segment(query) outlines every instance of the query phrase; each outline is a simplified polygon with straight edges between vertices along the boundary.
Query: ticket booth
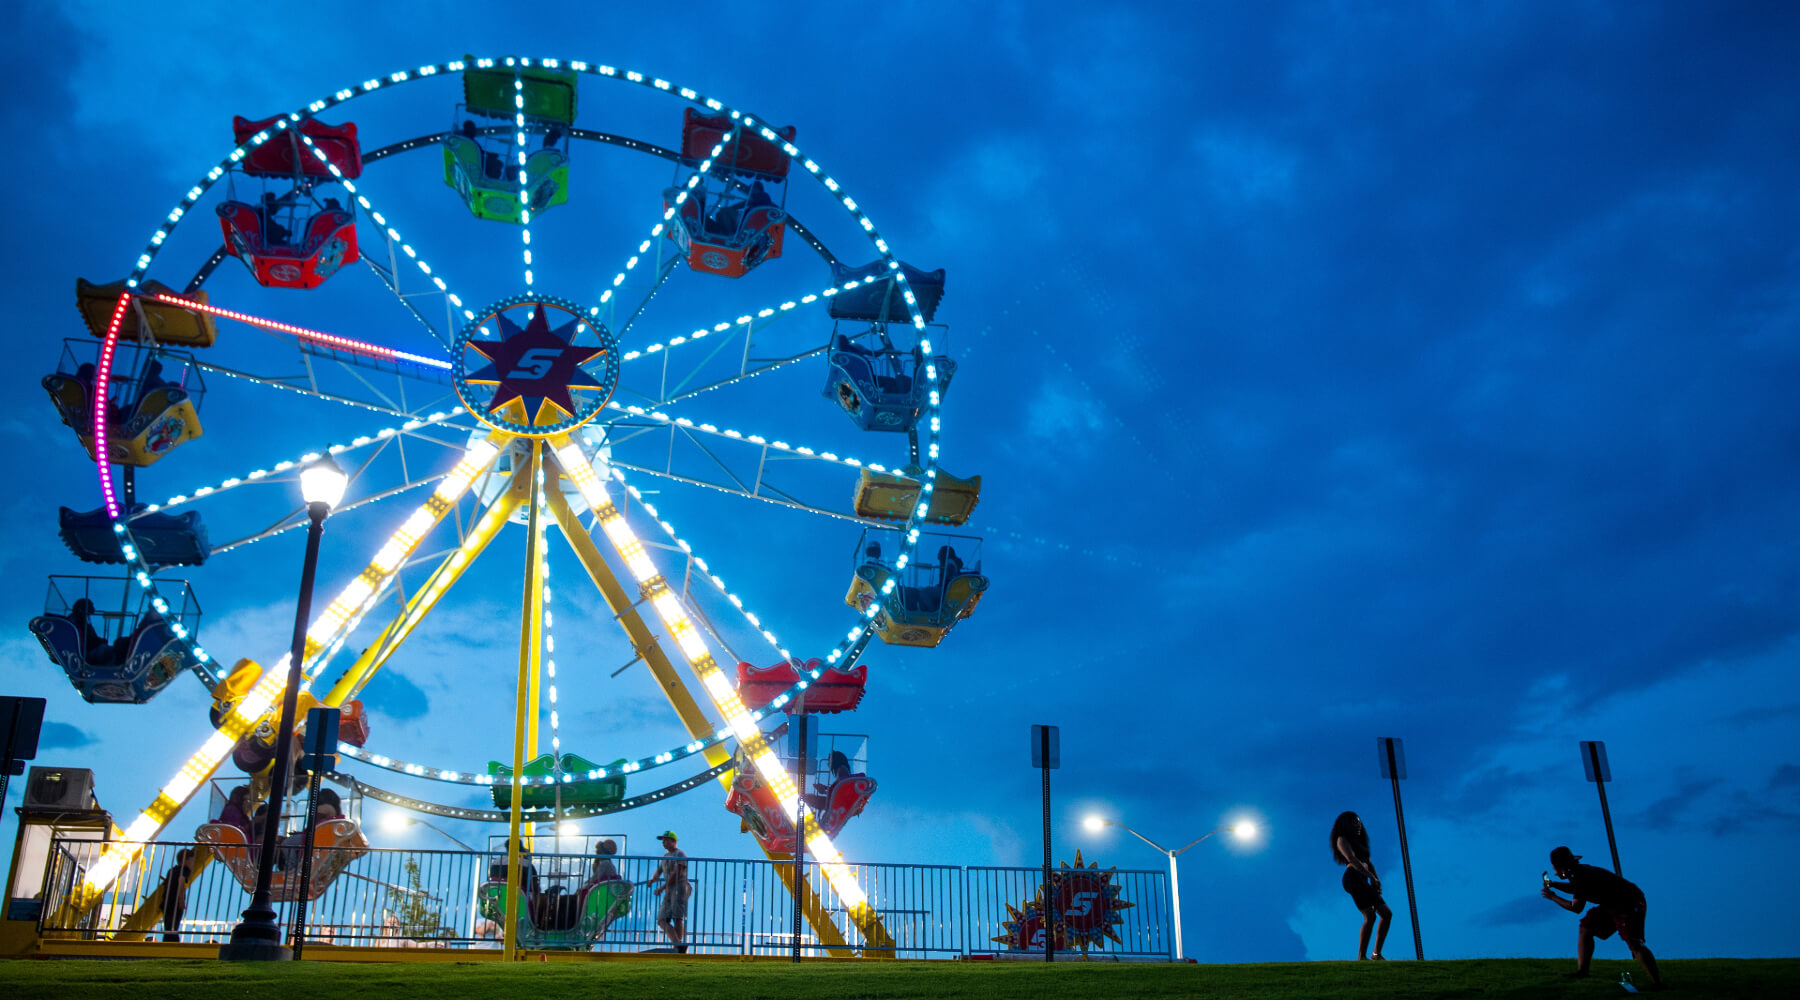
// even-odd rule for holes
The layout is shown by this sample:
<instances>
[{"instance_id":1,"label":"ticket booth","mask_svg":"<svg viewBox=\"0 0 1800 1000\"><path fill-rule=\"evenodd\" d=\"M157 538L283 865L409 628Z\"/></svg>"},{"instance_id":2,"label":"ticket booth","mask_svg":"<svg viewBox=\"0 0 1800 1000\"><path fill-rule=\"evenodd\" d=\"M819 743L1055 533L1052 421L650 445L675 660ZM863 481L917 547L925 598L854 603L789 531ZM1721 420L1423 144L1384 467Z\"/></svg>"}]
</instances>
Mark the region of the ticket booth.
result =
<instances>
[{"instance_id":1,"label":"ticket booth","mask_svg":"<svg viewBox=\"0 0 1800 1000\"><path fill-rule=\"evenodd\" d=\"M23 804L18 808L19 824L6 885L4 912L0 912L0 957L27 957L36 952L47 899L68 899L76 882L86 874L85 866L100 855L101 845L111 840L114 829L111 816L97 805L93 789L93 772L87 768L31 767L27 777ZM61 845L90 840L96 846L87 850L71 851Z\"/></svg>"}]
</instances>

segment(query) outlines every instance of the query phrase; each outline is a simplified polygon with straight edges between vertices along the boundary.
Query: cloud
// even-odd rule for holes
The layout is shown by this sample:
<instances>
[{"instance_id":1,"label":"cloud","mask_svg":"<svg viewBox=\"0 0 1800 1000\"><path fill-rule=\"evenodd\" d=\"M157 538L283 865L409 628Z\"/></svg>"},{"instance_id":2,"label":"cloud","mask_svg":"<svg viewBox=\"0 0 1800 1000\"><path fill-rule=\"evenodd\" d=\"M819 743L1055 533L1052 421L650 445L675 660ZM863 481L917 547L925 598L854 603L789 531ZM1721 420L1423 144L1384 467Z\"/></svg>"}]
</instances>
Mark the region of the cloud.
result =
<instances>
[{"instance_id":1,"label":"cloud","mask_svg":"<svg viewBox=\"0 0 1800 1000\"><path fill-rule=\"evenodd\" d=\"M88 746L99 742L96 738L77 726L61 722L47 721L43 725L39 743L40 749L70 749Z\"/></svg>"},{"instance_id":2,"label":"cloud","mask_svg":"<svg viewBox=\"0 0 1800 1000\"><path fill-rule=\"evenodd\" d=\"M1550 905L1541 896L1534 895L1520 897L1479 912L1469 921L1476 926L1493 927L1528 926L1555 919L1562 911Z\"/></svg>"},{"instance_id":3,"label":"cloud","mask_svg":"<svg viewBox=\"0 0 1800 1000\"><path fill-rule=\"evenodd\" d=\"M370 712L381 714L400 721L417 719L426 716L430 709L430 700L425 691L391 666L380 671L363 690L360 696L370 708Z\"/></svg>"},{"instance_id":4,"label":"cloud","mask_svg":"<svg viewBox=\"0 0 1800 1000\"><path fill-rule=\"evenodd\" d=\"M1722 784L1719 778L1685 780L1671 793L1656 800L1630 822L1655 830L1664 830L1676 827L1700 807L1700 801L1712 790Z\"/></svg>"}]
</instances>

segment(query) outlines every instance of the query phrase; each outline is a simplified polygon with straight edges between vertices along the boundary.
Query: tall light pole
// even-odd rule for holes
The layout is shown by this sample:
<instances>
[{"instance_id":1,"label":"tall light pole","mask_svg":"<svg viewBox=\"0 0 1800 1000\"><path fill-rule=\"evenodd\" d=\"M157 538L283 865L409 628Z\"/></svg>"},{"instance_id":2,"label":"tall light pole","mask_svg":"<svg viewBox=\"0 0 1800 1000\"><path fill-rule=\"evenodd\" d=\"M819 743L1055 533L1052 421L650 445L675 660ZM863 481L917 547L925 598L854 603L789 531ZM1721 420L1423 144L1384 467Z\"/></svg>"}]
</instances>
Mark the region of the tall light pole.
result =
<instances>
[{"instance_id":1,"label":"tall light pole","mask_svg":"<svg viewBox=\"0 0 1800 1000\"><path fill-rule=\"evenodd\" d=\"M288 666L288 674L276 738L269 803L260 846L257 876L253 898L227 944L220 946L221 960L289 960L292 950L282 944L282 931L270 898L273 867L280 839L282 804L286 791L302 666L318 553L325 519L343 496L349 479L328 453L304 466L300 474L301 489L310 519Z\"/></svg>"},{"instance_id":2,"label":"tall light pole","mask_svg":"<svg viewBox=\"0 0 1800 1000\"><path fill-rule=\"evenodd\" d=\"M1221 832L1230 831L1242 841L1255 836L1256 830L1254 823L1244 821L1219 827L1198 838L1181 848L1172 850L1156 843L1122 822L1097 816L1089 816L1084 821L1084 825L1090 832L1097 832L1108 826L1118 826L1168 858L1171 901L1174 929L1175 961L1181 961L1185 959L1183 947L1177 857L1198 844Z\"/></svg>"},{"instance_id":3,"label":"tall light pole","mask_svg":"<svg viewBox=\"0 0 1800 1000\"><path fill-rule=\"evenodd\" d=\"M436 825L416 816L410 816L398 811L385 812L382 822L383 827L391 832L396 832L412 825L421 825L434 831L467 852L474 854L483 853L451 835Z\"/></svg>"}]
</instances>

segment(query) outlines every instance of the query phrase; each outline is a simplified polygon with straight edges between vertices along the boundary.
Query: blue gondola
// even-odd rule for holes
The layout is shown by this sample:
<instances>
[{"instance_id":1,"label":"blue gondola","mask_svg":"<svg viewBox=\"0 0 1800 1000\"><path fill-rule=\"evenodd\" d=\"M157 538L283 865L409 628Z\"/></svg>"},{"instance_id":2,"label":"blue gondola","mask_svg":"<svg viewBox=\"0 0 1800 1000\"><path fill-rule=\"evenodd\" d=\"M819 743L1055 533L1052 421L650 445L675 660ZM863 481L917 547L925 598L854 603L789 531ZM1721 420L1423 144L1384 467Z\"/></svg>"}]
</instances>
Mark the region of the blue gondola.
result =
<instances>
[{"instance_id":1,"label":"blue gondola","mask_svg":"<svg viewBox=\"0 0 1800 1000\"><path fill-rule=\"evenodd\" d=\"M871 624L884 643L935 648L958 621L970 617L987 589L988 581L981 573L979 537L924 534L915 551L915 560L902 568L883 557L881 537L891 535L897 551L899 533L869 528L859 542L855 573L845 603L865 613L870 606L879 606L881 612ZM925 560L935 550L935 561Z\"/></svg>"},{"instance_id":2,"label":"blue gondola","mask_svg":"<svg viewBox=\"0 0 1800 1000\"><path fill-rule=\"evenodd\" d=\"M175 600L173 605L163 598L150 599L146 590L131 601L135 588L131 579L52 576L44 614L31 619L30 628L54 663L58 664L85 699L93 703L145 703L182 671L199 667L190 645L201 611L185 581L160 581L159 592ZM119 586L127 597L123 611L99 611L91 595Z\"/></svg>"},{"instance_id":3,"label":"blue gondola","mask_svg":"<svg viewBox=\"0 0 1800 1000\"><path fill-rule=\"evenodd\" d=\"M144 561L154 566L203 564L211 552L200 513L194 511L181 513L145 512L145 505L139 504L132 508L129 527L137 551ZM116 533L104 507L82 513L60 506L59 511L60 534L64 542L76 556L86 562L104 564L126 562L120 548L122 536Z\"/></svg>"},{"instance_id":4,"label":"blue gondola","mask_svg":"<svg viewBox=\"0 0 1800 1000\"><path fill-rule=\"evenodd\" d=\"M829 314L833 319L856 320L885 324L890 323L911 324L912 317L897 282L885 278L892 270L885 261L878 260L859 267L849 267L837 262L832 262L833 285L840 288L851 281L863 281L859 287L832 295L828 307ZM904 262L898 262L926 323L934 321L936 308L944 295L946 270L924 271Z\"/></svg>"},{"instance_id":5,"label":"blue gondola","mask_svg":"<svg viewBox=\"0 0 1800 1000\"><path fill-rule=\"evenodd\" d=\"M936 385L941 399L955 371L955 362L946 355L933 355L929 360L916 348L906 352L890 345L865 347L840 334L834 334L827 356L828 378L821 394L835 401L862 430L911 432L928 398L929 383L920 370L927 362L935 367Z\"/></svg>"}]
</instances>

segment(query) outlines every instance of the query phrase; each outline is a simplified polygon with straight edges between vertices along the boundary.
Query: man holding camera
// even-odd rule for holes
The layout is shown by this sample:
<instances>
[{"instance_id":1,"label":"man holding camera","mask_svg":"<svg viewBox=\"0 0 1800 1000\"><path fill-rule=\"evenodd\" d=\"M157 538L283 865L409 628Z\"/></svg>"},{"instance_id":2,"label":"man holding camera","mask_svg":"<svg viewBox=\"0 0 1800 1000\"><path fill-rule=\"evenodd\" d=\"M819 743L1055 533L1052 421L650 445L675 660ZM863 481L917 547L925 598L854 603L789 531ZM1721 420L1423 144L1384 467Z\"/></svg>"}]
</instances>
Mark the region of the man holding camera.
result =
<instances>
[{"instance_id":1,"label":"man holding camera","mask_svg":"<svg viewBox=\"0 0 1800 1000\"><path fill-rule=\"evenodd\" d=\"M1648 902L1640 888L1612 871L1579 863L1580 858L1565 846L1559 846L1550 853L1551 866L1564 882L1553 882L1546 877L1540 895L1573 913L1580 913L1587 902L1596 904L1582 918L1579 925L1577 977L1587 977L1594 948L1594 938L1609 939L1616 931L1649 975L1651 988L1660 989L1663 985L1654 956L1643 941ZM1573 898L1565 899L1557 895L1556 889L1567 893Z\"/></svg>"}]
</instances>

